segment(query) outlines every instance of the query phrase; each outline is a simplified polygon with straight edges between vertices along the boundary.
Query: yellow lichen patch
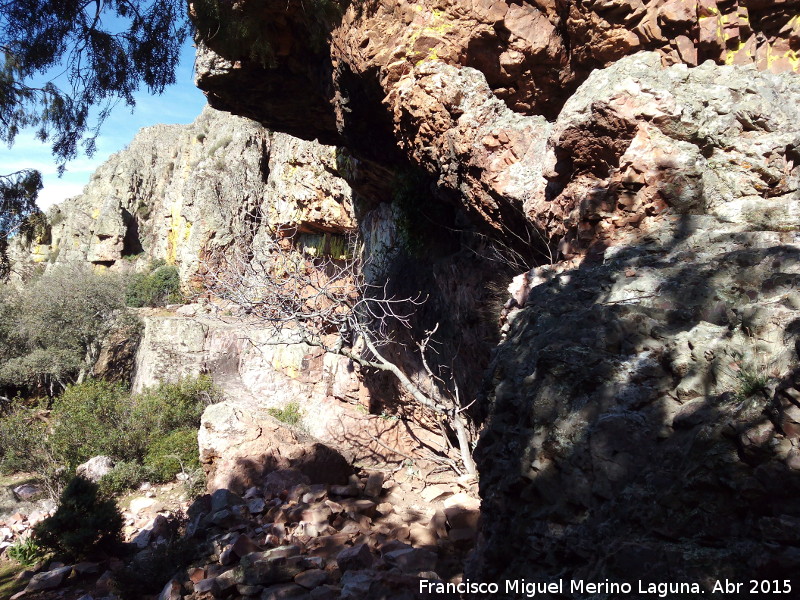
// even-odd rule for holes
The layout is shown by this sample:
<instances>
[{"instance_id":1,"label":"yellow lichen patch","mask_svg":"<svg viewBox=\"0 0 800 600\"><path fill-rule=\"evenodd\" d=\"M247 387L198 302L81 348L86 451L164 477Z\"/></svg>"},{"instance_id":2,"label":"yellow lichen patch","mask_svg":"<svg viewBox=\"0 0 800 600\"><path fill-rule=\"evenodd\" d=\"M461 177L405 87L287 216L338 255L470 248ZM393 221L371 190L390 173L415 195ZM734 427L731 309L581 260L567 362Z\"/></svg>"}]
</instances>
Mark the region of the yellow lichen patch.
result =
<instances>
[{"instance_id":1,"label":"yellow lichen patch","mask_svg":"<svg viewBox=\"0 0 800 600\"><path fill-rule=\"evenodd\" d=\"M272 365L275 370L280 372L293 379L297 379L300 375L302 370L302 363L304 352L302 348L295 346L278 346L272 358Z\"/></svg>"},{"instance_id":2,"label":"yellow lichen patch","mask_svg":"<svg viewBox=\"0 0 800 600\"><path fill-rule=\"evenodd\" d=\"M438 53L438 48L434 47L427 56L419 60L415 64L415 66L418 66L425 62L432 61L440 60Z\"/></svg>"},{"instance_id":3,"label":"yellow lichen patch","mask_svg":"<svg viewBox=\"0 0 800 600\"><path fill-rule=\"evenodd\" d=\"M184 243L188 240L191 234L192 224L187 221L181 213L182 205L182 200L177 200L172 203L170 219L170 226L167 235L167 248L165 260L168 264L173 265L176 263L179 244Z\"/></svg>"},{"instance_id":4,"label":"yellow lichen patch","mask_svg":"<svg viewBox=\"0 0 800 600\"><path fill-rule=\"evenodd\" d=\"M746 45L746 42L740 42L739 46L734 50L727 50L725 58L725 65L733 65L735 61L737 54L743 51ZM752 58L752 52L747 49L746 53L748 57Z\"/></svg>"},{"instance_id":5,"label":"yellow lichen patch","mask_svg":"<svg viewBox=\"0 0 800 600\"><path fill-rule=\"evenodd\" d=\"M793 71L797 71L800 66L800 57L795 50L788 50L782 54L777 54L771 44L767 44L767 69L771 70L777 60L785 59L788 62Z\"/></svg>"},{"instance_id":6,"label":"yellow lichen patch","mask_svg":"<svg viewBox=\"0 0 800 600\"><path fill-rule=\"evenodd\" d=\"M800 70L800 55L797 51L793 50L789 50L784 54L784 58L788 60L791 66L793 71L797 71Z\"/></svg>"},{"instance_id":7,"label":"yellow lichen patch","mask_svg":"<svg viewBox=\"0 0 800 600\"><path fill-rule=\"evenodd\" d=\"M31 255L33 263L40 263L45 262L49 258L50 252L50 246L42 244L37 244L31 247Z\"/></svg>"},{"instance_id":8,"label":"yellow lichen patch","mask_svg":"<svg viewBox=\"0 0 800 600\"><path fill-rule=\"evenodd\" d=\"M718 15L720 12L716 5L707 5L703 6L698 6L698 12L702 14L698 15L700 19L707 18Z\"/></svg>"},{"instance_id":9,"label":"yellow lichen patch","mask_svg":"<svg viewBox=\"0 0 800 600\"><path fill-rule=\"evenodd\" d=\"M417 42L420 38L438 37L442 37L455 27L454 23L450 21L446 13L437 9L430 12L429 23L423 27L416 28L408 38L407 49L406 55L416 58L415 64L418 65L425 61L440 60L438 53L438 47L434 46L426 52L415 49Z\"/></svg>"},{"instance_id":10,"label":"yellow lichen patch","mask_svg":"<svg viewBox=\"0 0 800 600\"><path fill-rule=\"evenodd\" d=\"M98 208L96 208L92 210L91 217L92 219L96 219L98 218L100 214L100 209Z\"/></svg>"}]
</instances>

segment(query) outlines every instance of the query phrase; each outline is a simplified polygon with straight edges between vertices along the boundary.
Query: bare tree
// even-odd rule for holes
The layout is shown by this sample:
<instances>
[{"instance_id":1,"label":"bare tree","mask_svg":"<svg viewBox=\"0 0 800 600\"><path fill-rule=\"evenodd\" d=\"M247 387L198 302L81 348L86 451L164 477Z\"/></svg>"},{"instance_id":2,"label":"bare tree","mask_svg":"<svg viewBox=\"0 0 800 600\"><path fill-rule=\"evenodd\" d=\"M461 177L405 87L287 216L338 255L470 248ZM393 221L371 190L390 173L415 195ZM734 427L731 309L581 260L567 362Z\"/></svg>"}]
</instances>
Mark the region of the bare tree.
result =
<instances>
[{"instance_id":1,"label":"bare tree","mask_svg":"<svg viewBox=\"0 0 800 600\"><path fill-rule=\"evenodd\" d=\"M435 372L427 356L438 325L423 334L415 343L425 377L411 377L390 355L390 346L400 344L395 334L401 329L411 330L411 319L416 310L426 300L422 296L397 298L390 293L388 284L374 285L365 281L363 248L354 233L344 242L340 236L317 236L318 243L306 246L295 227L274 228L265 243L239 245L219 251L206 262L205 288L211 295L229 301L241 310L274 330L275 343L303 343L349 359L360 366L390 373L400 385L404 393L419 405L443 417L457 437L462 467L470 475L476 474L471 448L468 419L461 404L455 377L446 378Z\"/></svg>"}]
</instances>

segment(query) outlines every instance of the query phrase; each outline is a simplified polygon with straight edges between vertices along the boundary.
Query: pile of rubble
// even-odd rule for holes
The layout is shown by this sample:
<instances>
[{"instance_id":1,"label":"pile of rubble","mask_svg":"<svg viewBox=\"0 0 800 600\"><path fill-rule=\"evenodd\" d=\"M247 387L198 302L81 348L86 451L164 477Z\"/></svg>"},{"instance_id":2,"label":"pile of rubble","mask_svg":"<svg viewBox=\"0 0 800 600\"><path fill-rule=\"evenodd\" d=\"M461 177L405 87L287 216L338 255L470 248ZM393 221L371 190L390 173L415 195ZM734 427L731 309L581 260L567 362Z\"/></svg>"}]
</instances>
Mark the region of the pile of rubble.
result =
<instances>
[{"instance_id":1,"label":"pile of rubble","mask_svg":"<svg viewBox=\"0 0 800 600\"><path fill-rule=\"evenodd\" d=\"M351 477L346 485L311 484L303 474L290 469L269 473L262 486L250 488L241 496L222 488L195 501L187 510L186 536L203 549L203 557L173 576L158 596L159 600L259 599L264 600L283 599L412 598L421 597L419 580L458 581L464 557L474 543L479 513L479 502L458 483L430 485L420 491L400 474L388 479L379 471ZM124 567L121 561L113 560L98 564L88 562L73 566L54 564L31 576L28 587L14 598L56 598L90 600L113 597L113 572ZM139 549L139 559L169 538L172 523L170 511L150 512L165 507L145 497L131 500L133 511L126 511L126 538Z\"/></svg>"},{"instance_id":2,"label":"pile of rubble","mask_svg":"<svg viewBox=\"0 0 800 600\"><path fill-rule=\"evenodd\" d=\"M41 511L34 511L27 515L17 512L3 520L0 520L0 554L19 540L23 540L29 536L32 529L36 524L48 517L52 513Z\"/></svg>"}]
</instances>

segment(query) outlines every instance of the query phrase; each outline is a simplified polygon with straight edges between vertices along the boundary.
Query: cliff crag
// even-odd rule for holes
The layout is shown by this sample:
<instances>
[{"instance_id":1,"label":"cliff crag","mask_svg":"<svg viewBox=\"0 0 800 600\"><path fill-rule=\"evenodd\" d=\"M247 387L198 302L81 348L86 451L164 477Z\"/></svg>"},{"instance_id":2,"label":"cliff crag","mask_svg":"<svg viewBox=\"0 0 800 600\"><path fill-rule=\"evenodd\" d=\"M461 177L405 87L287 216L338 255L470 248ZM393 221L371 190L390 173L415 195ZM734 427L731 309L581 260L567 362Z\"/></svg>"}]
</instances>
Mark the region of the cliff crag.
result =
<instances>
[{"instance_id":1,"label":"cliff crag","mask_svg":"<svg viewBox=\"0 0 800 600\"><path fill-rule=\"evenodd\" d=\"M191 125L159 125L142 130L126 149L114 155L95 172L83 193L54 207L48 215L49 233L45 242L12 246L16 267L86 261L121 271L140 269L148 263L160 259L177 266L187 287L213 253L239 240L256 240L278 226L291 226L314 236L332 231L345 232L354 227L350 188L335 172L335 149L268 131L252 121L207 108Z\"/></svg>"},{"instance_id":2,"label":"cliff crag","mask_svg":"<svg viewBox=\"0 0 800 600\"><path fill-rule=\"evenodd\" d=\"M398 463L441 445L439 435L406 420L414 411L396 408L394 386L381 378L366 378L349 360L300 343L278 343L275 330L237 310L236 305L209 296L204 287L207 277L223 278L238 266L227 263L236 255L259 260L279 228L289 231L303 249L316 253L336 237L342 242L357 227L351 189L338 172L345 168L335 148L269 131L248 119L207 108L191 125L160 125L142 130L126 149L113 156L95 172L84 193L52 208L40 239L17 238L12 248L14 271L22 278L35 271L75 262L89 262L99 269L130 273L160 260L178 267L186 296L195 303L167 309L142 309L137 312L144 324L139 344L111 339L96 370L105 376L131 380L133 391L207 372L226 393L225 409L205 414L200 441L211 490L233 477L238 459L257 461L258 447L244 443L263 426L254 415L295 405L302 416L302 428L317 439L334 445L359 464ZM401 213L396 206L363 204L360 208L362 230L371 259L371 274L377 278L404 245L408 233L400 230ZM115 372L114 350L126 348L136 355L128 373Z\"/></svg>"},{"instance_id":3,"label":"cliff crag","mask_svg":"<svg viewBox=\"0 0 800 600\"><path fill-rule=\"evenodd\" d=\"M482 534L467 575L479 580L584 578L699 582L709 591L715 578L790 578L800 563L798 476L797 302L795 296L800 205L796 2L524 2L319 4L314 12L299 4L221 3L205 0L192 3L201 41L198 81L212 103L285 131L348 146L354 168L345 174L356 192L376 204L392 196L374 182L409 161L432 177L424 201L454 210L462 231L473 230L512 250L528 245L548 257L521 268L505 307L503 333L475 412L488 418L476 453L481 474Z\"/></svg>"}]
</instances>

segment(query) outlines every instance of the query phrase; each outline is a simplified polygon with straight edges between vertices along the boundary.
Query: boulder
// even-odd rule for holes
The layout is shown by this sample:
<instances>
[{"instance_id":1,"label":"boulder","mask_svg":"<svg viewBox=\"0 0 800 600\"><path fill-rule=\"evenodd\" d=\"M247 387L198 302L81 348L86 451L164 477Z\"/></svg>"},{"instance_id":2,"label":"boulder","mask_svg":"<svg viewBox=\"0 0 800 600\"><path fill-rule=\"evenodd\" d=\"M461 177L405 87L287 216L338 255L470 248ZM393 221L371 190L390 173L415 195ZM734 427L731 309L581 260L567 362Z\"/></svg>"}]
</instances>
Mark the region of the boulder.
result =
<instances>
[{"instance_id":1,"label":"boulder","mask_svg":"<svg viewBox=\"0 0 800 600\"><path fill-rule=\"evenodd\" d=\"M34 500L44 494L44 492L40 486L32 483L26 483L13 488L13 493L19 501L25 502Z\"/></svg>"},{"instance_id":2,"label":"boulder","mask_svg":"<svg viewBox=\"0 0 800 600\"><path fill-rule=\"evenodd\" d=\"M334 449L283 425L269 416L255 411L243 411L233 403L227 401L209 406L204 412L199 433L200 457L207 475L207 484L209 491L228 489L241 494L253 485L261 485L265 476L272 472L284 469L293 469L301 473L312 483L344 484L353 470L346 459Z\"/></svg>"},{"instance_id":3,"label":"boulder","mask_svg":"<svg viewBox=\"0 0 800 600\"><path fill-rule=\"evenodd\" d=\"M24 591L26 595L34 592L54 589L61 586L72 571L72 566L64 566L36 574L31 579Z\"/></svg>"},{"instance_id":4,"label":"boulder","mask_svg":"<svg viewBox=\"0 0 800 600\"><path fill-rule=\"evenodd\" d=\"M300 548L288 546L262 552L254 552L245 556L241 559L240 566L242 570L244 583L251 585L269 585L293 581L294 577L305 570L302 557L298 556Z\"/></svg>"},{"instance_id":5,"label":"boulder","mask_svg":"<svg viewBox=\"0 0 800 600\"><path fill-rule=\"evenodd\" d=\"M437 561L437 555L432 551L421 548L410 548L408 549L399 549L383 554L384 558L389 565L397 567L404 573L416 573L435 570Z\"/></svg>"},{"instance_id":6,"label":"boulder","mask_svg":"<svg viewBox=\"0 0 800 600\"><path fill-rule=\"evenodd\" d=\"M165 585L158 597L158 600L180 600L181 596L181 583L176 579L172 579L165 584Z\"/></svg>"},{"instance_id":7,"label":"boulder","mask_svg":"<svg viewBox=\"0 0 800 600\"><path fill-rule=\"evenodd\" d=\"M307 589L313 589L325 583L328 579L327 573L321 569L309 569L311 570L304 571L295 576L294 581L299 585Z\"/></svg>"},{"instance_id":8,"label":"boulder","mask_svg":"<svg viewBox=\"0 0 800 600\"><path fill-rule=\"evenodd\" d=\"M96 483L105 475L111 472L114 467L114 463L111 457L103 455L99 455L91 458L87 461L83 463L76 468L76 474Z\"/></svg>"},{"instance_id":9,"label":"boulder","mask_svg":"<svg viewBox=\"0 0 800 600\"><path fill-rule=\"evenodd\" d=\"M368 545L361 543L343 550L335 557L339 568L342 572L355 570L370 569L374 561L374 558Z\"/></svg>"}]
</instances>

